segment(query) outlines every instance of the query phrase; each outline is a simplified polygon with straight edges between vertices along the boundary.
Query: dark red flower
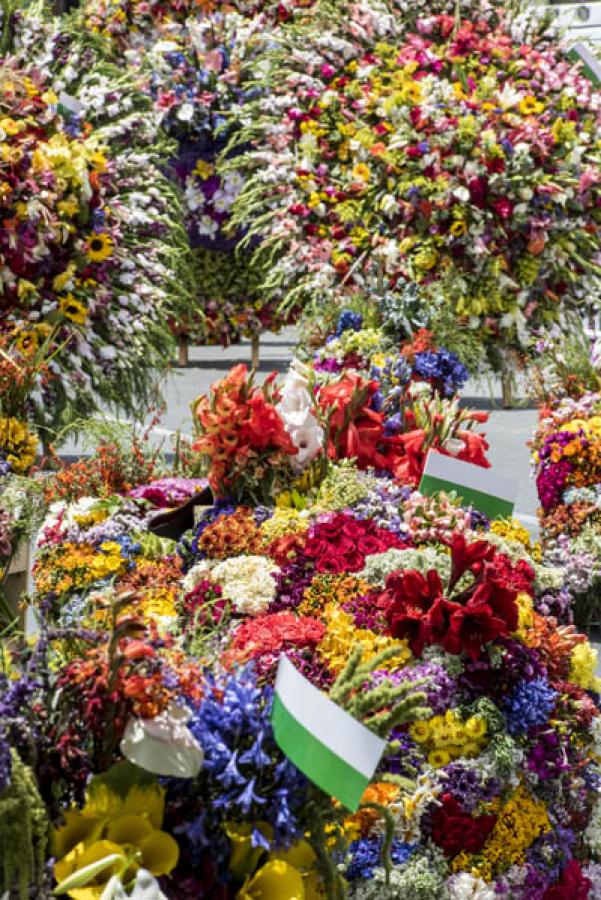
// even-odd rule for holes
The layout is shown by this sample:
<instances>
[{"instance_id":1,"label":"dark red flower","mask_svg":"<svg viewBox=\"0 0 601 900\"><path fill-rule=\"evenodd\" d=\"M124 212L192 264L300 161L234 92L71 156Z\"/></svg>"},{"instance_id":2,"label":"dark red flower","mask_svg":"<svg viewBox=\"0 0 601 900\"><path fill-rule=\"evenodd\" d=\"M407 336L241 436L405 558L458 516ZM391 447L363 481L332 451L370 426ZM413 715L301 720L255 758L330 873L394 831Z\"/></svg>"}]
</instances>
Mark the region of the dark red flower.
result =
<instances>
[{"instance_id":1,"label":"dark red flower","mask_svg":"<svg viewBox=\"0 0 601 900\"><path fill-rule=\"evenodd\" d=\"M567 864L564 870L560 881L555 885L549 888L543 896L543 900L587 900L592 884L589 878L585 876L577 860L573 859Z\"/></svg>"},{"instance_id":2,"label":"dark red flower","mask_svg":"<svg viewBox=\"0 0 601 900\"><path fill-rule=\"evenodd\" d=\"M456 798L450 794L443 794L441 806L436 809L432 816L432 839L443 851L449 857L453 857L463 851L470 853L478 853L483 847L497 820L496 815L485 815L474 817L464 812Z\"/></svg>"},{"instance_id":3,"label":"dark red flower","mask_svg":"<svg viewBox=\"0 0 601 900\"><path fill-rule=\"evenodd\" d=\"M486 204L486 197L488 186L488 179L484 176L480 176L472 179L468 184L471 202L479 208L484 208Z\"/></svg>"}]
</instances>

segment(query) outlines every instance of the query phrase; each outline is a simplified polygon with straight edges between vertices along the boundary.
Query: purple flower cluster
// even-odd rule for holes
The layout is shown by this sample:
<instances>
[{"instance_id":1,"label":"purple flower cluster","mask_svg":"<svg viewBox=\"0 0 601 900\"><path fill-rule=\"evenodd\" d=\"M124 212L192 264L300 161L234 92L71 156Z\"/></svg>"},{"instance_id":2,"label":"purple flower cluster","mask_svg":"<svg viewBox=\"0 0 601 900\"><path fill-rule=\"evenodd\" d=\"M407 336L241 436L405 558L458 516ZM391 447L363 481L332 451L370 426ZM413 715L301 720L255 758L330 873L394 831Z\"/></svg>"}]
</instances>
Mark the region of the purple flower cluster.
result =
<instances>
[{"instance_id":1,"label":"purple flower cluster","mask_svg":"<svg viewBox=\"0 0 601 900\"><path fill-rule=\"evenodd\" d=\"M375 868L382 864L382 839L378 836L357 839L349 845L349 854L350 860L346 866L345 877L351 882L356 880L371 879ZM414 845L395 838L390 849L390 858L395 865L401 865L407 862L414 849Z\"/></svg>"},{"instance_id":2,"label":"purple flower cluster","mask_svg":"<svg viewBox=\"0 0 601 900\"><path fill-rule=\"evenodd\" d=\"M192 479L177 477L166 477L154 481L149 484L136 487L129 492L129 496L135 499L147 500L156 507L163 508L181 505L193 496L201 492L207 485L207 481L203 479Z\"/></svg>"},{"instance_id":3,"label":"purple flower cluster","mask_svg":"<svg viewBox=\"0 0 601 900\"><path fill-rule=\"evenodd\" d=\"M350 330L357 332L361 330L363 322L363 318L361 313L353 311L349 309L344 309L339 317L335 333L336 337L340 337L345 331Z\"/></svg>"},{"instance_id":4,"label":"purple flower cluster","mask_svg":"<svg viewBox=\"0 0 601 900\"><path fill-rule=\"evenodd\" d=\"M472 813L481 803L491 801L502 790L502 785L498 780L492 779L487 780L484 771L476 767L458 762L452 762L444 769L445 787L445 792L451 793L461 805L465 812Z\"/></svg>"},{"instance_id":5,"label":"purple flower cluster","mask_svg":"<svg viewBox=\"0 0 601 900\"><path fill-rule=\"evenodd\" d=\"M557 447L563 448L574 439L574 434L570 432L557 432L548 436L539 454L539 468L536 481L539 498L544 510L548 511L561 502L564 490L569 476L573 470L573 465L568 459L562 459L557 462L553 461L552 456Z\"/></svg>"},{"instance_id":6,"label":"purple flower cluster","mask_svg":"<svg viewBox=\"0 0 601 900\"><path fill-rule=\"evenodd\" d=\"M425 680L424 684L416 689L425 692L427 698L426 705L430 707L434 716L442 714L452 707L457 705L458 700L456 683L441 665L431 662L426 662L392 673L381 671L376 671L371 675L376 685L387 680L397 685Z\"/></svg>"},{"instance_id":7,"label":"purple flower cluster","mask_svg":"<svg viewBox=\"0 0 601 900\"><path fill-rule=\"evenodd\" d=\"M287 610L292 610L299 606L302 600L305 589L309 587L314 575L313 567L310 560L303 554L298 554L274 576L276 583L276 598L270 606L270 612L277 612Z\"/></svg>"},{"instance_id":8,"label":"purple flower cluster","mask_svg":"<svg viewBox=\"0 0 601 900\"><path fill-rule=\"evenodd\" d=\"M557 731L540 728L536 742L531 748L528 755L528 768L542 781L561 777L561 773L570 769L567 753L569 746L568 736L560 735Z\"/></svg>"}]
</instances>

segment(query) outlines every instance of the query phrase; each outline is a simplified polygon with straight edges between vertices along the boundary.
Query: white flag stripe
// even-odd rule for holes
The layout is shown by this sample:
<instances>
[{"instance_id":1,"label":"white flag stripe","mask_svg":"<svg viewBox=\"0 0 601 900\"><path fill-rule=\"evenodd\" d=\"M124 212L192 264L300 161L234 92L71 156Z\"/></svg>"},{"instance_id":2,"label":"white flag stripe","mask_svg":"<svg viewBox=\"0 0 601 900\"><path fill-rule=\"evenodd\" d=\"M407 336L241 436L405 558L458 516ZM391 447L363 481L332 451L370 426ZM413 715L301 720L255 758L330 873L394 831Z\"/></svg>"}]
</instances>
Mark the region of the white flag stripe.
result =
<instances>
[{"instance_id":1,"label":"white flag stripe","mask_svg":"<svg viewBox=\"0 0 601 900\"><path fill-rule=\"evenodd\" d=\"M312 734L335 754L367 778L371 778L386 746L386 742L374 734L305 679L286 657L281 655L275 686L275 692L292 717L306 730Z\"/></svg>"},{"instance_id":2,"label":"white flag stripe","mask_svg":"<svg viewBox=\"0 0 601 900\"><path fill-rule=\"evenodd\" d=\"M518 486L515 480L499 474L495 471L446 456L435 451L430 451L427 458L423 474L490 495L512 503L515 502Z\"/></svg>"}]
</instances>

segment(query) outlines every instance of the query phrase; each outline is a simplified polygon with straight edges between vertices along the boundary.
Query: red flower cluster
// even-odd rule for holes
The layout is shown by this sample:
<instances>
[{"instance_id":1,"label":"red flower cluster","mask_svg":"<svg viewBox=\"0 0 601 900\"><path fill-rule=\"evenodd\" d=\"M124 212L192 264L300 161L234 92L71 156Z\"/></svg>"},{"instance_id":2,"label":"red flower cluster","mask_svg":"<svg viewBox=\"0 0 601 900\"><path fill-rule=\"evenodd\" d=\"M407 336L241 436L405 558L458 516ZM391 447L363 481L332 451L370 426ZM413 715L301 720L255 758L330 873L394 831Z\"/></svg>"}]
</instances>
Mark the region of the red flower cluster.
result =
<instances>
[{"instance_id":1,"label":"red flower cluster","mask_svg":"<svg viewBox=\"0 0 601 900\"><path fill-rule=\"evenodd\" d=\"M395 535L386 529L378 527L372 520L358 520L344 512L332 516L329 520L315 525L310 531L305 547L305 556L315 561L316 572L338 574L345 572L357 572L364 568L366 556L381 553L393 547L400 548L407 546Z\"/></svg>"},{"instance_id":2,"label":"red flower cluster","mask_svg":"<svg viewBox=\"0 0 601 900\"><path fill-rule=\"evenodd\" d=\"M355 373L348 373L338 382L321 388L318 397L319 406L328 419L328 456L334 461L346 458L356 458L358 467L363 469L371 467L378 469L384 469L394 473L396 465L403 453L398 437L385 436L384 415L371 408L372 400L378 389L378 381L366 381Z\"/></svg>"},{"instance_id":3,"label":"red flower cluster","mask_svg":"<svg viewBox=\"0 0 601 900\"><path fill-rule=\"evenodd\" d=\"M483 540L467 545L464 536L456 535L452 543L452 572L446 596L438 571L430 570L425 576L414 570L393 573L387 578L385 591L380 595L379 604L387 616L390 632L394 637L407 639L413 652L419 656L426 645L437 644L451 654L467 653L474 660L478 658L484 645L498 637L510 635L518 626L517 593L530 590L535 573L525 562L515 567L508 558L496 552L493 546ZM453 594L459 582L469 572L474 577L468 586Z\"/></svg>"},{"instance_id":4,"label":"red flower cluster","mask_svg":"<svg viewBox=\"0 0 601 900\"><path fill-rule=\"evenodd\" d=\"M275 407L279 396L273 385L277 373L269 376L261 388L255 387L245 364L234 366L226 377L212 386L210 396L203 396L196 402L195 417L201 434L193 445L193 449L207 456L210 462L209 483L216 496L226 496L239 493L237 483L254 460L260 469L263 456L268 457L270 469L298 452L286 430L284 424ZM262 475L260 471L255 475L260 482Z\"/></svg>"},{"instance_id":5,"label":"red flower cluster","mask_svg":"<svg viewBox=\"0 0 601 900\"><path fill-rule=\"evenodd\" d=\"M589 878L585 876L578 861L573 858L567 865L562 874L561 880L555 885L549 888L543 896L543 900L587 900L590 890L593 885Z\"/></svg>"},{"instance_id":6,"label":"red flower cluster","mask_svg":"<svg viewBox=\"0 0 601 900\"><path fill-rule=\"evenodd\" d=\"M278 655L284 650L308 647L314 649L324 636L326 626L317 619L307 616L297 616L287 610L247 620L237 627L231 645L234 651L244 651L245 656L252 659L268 654Z\"/></svg>"},{"instance_id":7,"label":"red flower cluster","mask_svg":"<svg viewBox=\"0 0 601 900\"><path fill-rule=\"evenodd\" d=\"M497 815L483 815L475 817L463 811L457 799L449 793L443 795L441 804L432 815L432 839L439 846L448 857L453 857L463 851L470 853L478 853L483 847L494 827L497 819Z\"/></svg>"},{"instance_id":8,"label":"red flower cluster","mask_svg":"<svg viewBox=\"0 0 601 900\"><path fill-rule=\"evenodd\" d=\"M222 598L222 590L221 586L212 582L208 579L203 579L189 592L185 595L181 607L181 620L185 629L217 624L221 621L226 605L226 600Z\"/></svg>"}]
</instances>

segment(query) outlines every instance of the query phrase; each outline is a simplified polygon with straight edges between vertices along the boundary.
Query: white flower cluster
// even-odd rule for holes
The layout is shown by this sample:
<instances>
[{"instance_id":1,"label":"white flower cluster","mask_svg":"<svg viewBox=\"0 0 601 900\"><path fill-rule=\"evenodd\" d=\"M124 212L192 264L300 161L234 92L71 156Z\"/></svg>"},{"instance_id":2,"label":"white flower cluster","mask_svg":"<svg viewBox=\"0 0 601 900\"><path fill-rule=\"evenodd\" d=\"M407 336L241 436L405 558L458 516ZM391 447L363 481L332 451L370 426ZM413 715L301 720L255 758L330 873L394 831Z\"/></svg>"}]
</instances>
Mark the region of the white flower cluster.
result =
<instances>
[{"instance_id":1,"label":"white flower cluster","mask_svg":"<svg viewBox=\"0 0 601 900\"><path fill-rule=\"evenodd\" d=\"M310 388L307 367L294 358L283 384L281 394L281 400L276 408L294 445L298 450L298 454L291 458L292 469L299 474L323 449L324 433L315 415L315 404Z\"/></svg>"},{"instance_id":2,"label":"white flower cluster","mask_svg":"<svg viewBox=\"0 0 601 900\"><path fill-rule=\"evenodd\" d=\"M266 557L250 555L235 557L221 561L203 561L192 568L184 580L183 589L187 592L191 591L199 581L208 576L221 586L224 598L231 600L237 612L244 615L256 616L265 612L276 596L276 584L273 576L281 570Z\"/></svg>"},{"instance_id":3,"label":"white flower cluster","mask_svg":"<svg viewBox=\"0 0 601 900\"><path fill-rule=\"evenodd\" d=\"M450 895L451 900L495 900L496 896L495 891L488 887L485 882L469 873L463 871L462 873L452 876L447 883L447 889Z\"/></svg>"}]
</instances>

